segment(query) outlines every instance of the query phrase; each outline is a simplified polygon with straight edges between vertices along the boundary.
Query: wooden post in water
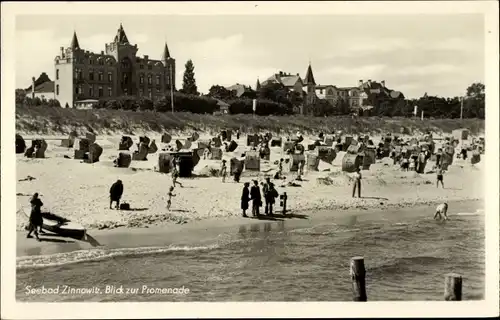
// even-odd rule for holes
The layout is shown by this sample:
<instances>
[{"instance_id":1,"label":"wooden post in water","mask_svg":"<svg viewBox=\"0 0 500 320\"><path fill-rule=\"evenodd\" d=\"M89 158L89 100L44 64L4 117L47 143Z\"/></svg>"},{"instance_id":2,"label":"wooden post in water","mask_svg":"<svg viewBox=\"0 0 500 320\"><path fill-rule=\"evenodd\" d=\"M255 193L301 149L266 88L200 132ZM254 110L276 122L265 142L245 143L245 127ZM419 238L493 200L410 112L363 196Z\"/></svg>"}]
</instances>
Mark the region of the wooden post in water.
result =
<instances>
[{"instance_id":1,"label":"wooden post in water","mask_svg":"<svg viewBox=\"0 0 500 320\"><path fill-rule=\"evenodd\" d=\"M282 210L282 214L285 215L286 213L287 194L285 191L280 197L280 205L281 205L283 209Z\"/></svg>"},{"instance_id":2,"label":"wooden post in water","mask_svg":"<svg viewBox=\"0 0 500 320\"><path fill-rule=\"evenodd\" d=\"M366 302L367 300L366 288L365 275L366 274L364 262L364 257L352 257L350 263L350 271L352 283L353 301L362 302Z\"/></svg>"},{"instance_id":3,"label":"wooden post in water","mask_svg":"<svg viewBox=\"0 0 500 320\"><path fill-rule=\"evenodd\" d=\"M459 275L454 273L450 273L445 275L445 288L444 299L447 301L461 301L462 299L462 277Z\"/></svg>"}]
</instances>

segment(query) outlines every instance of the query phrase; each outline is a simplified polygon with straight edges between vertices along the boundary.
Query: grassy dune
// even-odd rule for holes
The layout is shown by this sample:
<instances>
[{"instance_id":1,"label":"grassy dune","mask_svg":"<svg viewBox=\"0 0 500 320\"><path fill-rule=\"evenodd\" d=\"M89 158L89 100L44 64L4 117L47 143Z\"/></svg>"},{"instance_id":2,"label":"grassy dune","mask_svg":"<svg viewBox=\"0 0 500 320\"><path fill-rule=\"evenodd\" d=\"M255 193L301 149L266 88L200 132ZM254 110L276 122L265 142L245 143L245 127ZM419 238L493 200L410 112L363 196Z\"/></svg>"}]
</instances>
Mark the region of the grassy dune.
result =
<instances>
[{"instance_id":1,"label":"grassy dune","mask_svg":"<svg viewBox=\"0 0 500 320\"><path fill-rule=\"evenodd\" d=\"M484 133L484 120L476 119L440 119L420 121L416 119L367 117L354 119L350 117L332 117L324 118L301 116L280 116L254 117L250 115L210 115L186 113L169 113L139 112L115 110L82 110L58 108L17 106L16 111L16 131L25 134L67 134L73 130L81 132L92 130L98 134L133 134L137 132L145 132L186 131L197 130L211 132L226 128L231 129L239 129L243 132L253 132L259 130L268 130L274 132L293 132L300 130L305 133L330 132L334 130L343 130L348 133L362 133L373 134L385 132L399 132L402 126L414 132L424 132L428 130L438 133L449 133L453 130L464 127L470 129L473 134Z\"/></svg>"}]
</instances>

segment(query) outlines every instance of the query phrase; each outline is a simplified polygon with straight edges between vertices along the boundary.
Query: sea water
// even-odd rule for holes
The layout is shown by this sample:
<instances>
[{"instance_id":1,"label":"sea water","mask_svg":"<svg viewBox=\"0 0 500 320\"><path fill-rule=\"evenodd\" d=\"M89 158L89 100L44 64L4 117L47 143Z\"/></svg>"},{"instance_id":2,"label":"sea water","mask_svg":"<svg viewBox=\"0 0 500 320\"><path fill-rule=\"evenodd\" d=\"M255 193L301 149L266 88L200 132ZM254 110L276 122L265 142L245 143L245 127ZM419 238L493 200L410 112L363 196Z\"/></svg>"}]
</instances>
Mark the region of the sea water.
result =
<instances>
[{"instance_id":1,"label":"sea water","mask_svg":"<svg viewBox=\"0 0 500 320\"><path fill-rule=\"evenodd\" d=\"M321 219L299 219L304 217L278 219L274 221L230 227L196 243L197 230L190 230L193 241L188 244L170 238L172 245L157 247L109 249L101 248L43 256L18 257L17 268L16 298L21 301L350 301L352 297L349 270L350 257L361 256L365 259L368 300L443 300L444 274L451 272L463 275L463 300L484 299L485 256L484 211L469 208L462 209L454 206L448 221L435 221L432 217L434 208L421 208L400 216L396 210L338 218L335 212ZM59 293L36 293L44 288L53 291L58 287Z\"/></svg>"}]
</instances>

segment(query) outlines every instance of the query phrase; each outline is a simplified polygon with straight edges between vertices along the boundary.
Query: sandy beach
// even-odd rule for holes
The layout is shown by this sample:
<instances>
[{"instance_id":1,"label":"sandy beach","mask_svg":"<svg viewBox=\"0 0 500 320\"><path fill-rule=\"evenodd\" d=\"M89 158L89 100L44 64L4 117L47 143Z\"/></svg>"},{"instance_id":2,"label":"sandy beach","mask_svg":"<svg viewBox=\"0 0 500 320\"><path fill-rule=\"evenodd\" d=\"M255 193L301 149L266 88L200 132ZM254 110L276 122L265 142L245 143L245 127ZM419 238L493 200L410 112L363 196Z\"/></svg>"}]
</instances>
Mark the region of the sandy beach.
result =
<instances>
[{"instance_id":1,"label":"sandy beach","mask_svg":"<svg viewBox=\"0 0 500 320\"><path fill-rule=\"evenodd\" d=\"M148 161L133 161L129 168L117 168L112 165L118 153L118 144L121 136L101 136L96 141L104 150L99 162L92 164L64 157L73 158L74 150L60 146L60 140L48 140L56 137L31 136L46 139L48 146L45 159L29 159L17 154L17 230L23 230L27 222L26 216L19 209L29 206L29 197L35 192L39 192L44 203L44 209L79 223L89 229L138 228L179 224L183 225L206 219L241 219L240 199L243 182L255 179L261 180L276 171L275 161L284 156L281 147L272 147L270 161L261 161L261 169L259 173L244 171L239 185L230 178L223 184L220 177L213 177L211 171L220 168L220 160L201 160L195 168L193 178L179 179L183 186L175 189L171 210L166 210L166 198L168 189L172 184L171 175L157 172L158 154L164 146L159 135L147 135L155 140L160 150L154 154L148 155ZM484 199L484 179L483 162L471 166L470 160L455 159L445 176L445 189L436 188L432 161L426 165L426 173L404 172L388 158L380 159L367 170L363 170L362 199L351 197L351 174L341 171L341 154L339 153L331 165L321 161L318 172L306 172L299 186L291 187L286 184L295 178L296 173L286 173L288 181L274 180L279 193L287 192L288 198L287 209L293 211L313 212L322 209L349 210L379 209L430 204L445 201ZM109 188L118 178L124 182L123 202L129 203L132 210L124 211L109 209ZM247 151L246 136L242 136L237 142L239 147L232 153L224 153L223 158L228 160ZM185 139L189 133L174 138ZM306 137L305 145L314 138ZM380 137L373 137L374 142L378 143ZM135 144L139 136L132 136ZM29 176L35 179L21 181ZM278 202L275 211L280 211ZM209 138L208 134L199 139Z\"/></svg>"}]
</instances>

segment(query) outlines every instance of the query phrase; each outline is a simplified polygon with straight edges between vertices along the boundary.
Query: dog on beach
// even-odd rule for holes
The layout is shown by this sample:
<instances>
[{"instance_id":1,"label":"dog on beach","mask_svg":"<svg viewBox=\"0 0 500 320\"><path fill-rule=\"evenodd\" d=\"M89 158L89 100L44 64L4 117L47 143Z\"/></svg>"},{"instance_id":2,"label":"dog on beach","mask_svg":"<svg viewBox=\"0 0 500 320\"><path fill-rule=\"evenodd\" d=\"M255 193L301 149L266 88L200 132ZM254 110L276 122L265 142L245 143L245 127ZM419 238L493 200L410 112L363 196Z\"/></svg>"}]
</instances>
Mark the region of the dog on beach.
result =
<instances>
[{"instance_id":1,"label":"dog on beach","mask_svg":"<svg viewBox=\"0 0 500 320\"><path fill-rule=\"evenodd\" d=\"M448 210L448 205L447 203L443 203L439 205L438 205L436 209L436 214L435 212L434 218L435 220L438 216L440 220L441 219L442 219L444 215L444 220L448 220L447 212Z\"/></svg>"}]
</instances>

